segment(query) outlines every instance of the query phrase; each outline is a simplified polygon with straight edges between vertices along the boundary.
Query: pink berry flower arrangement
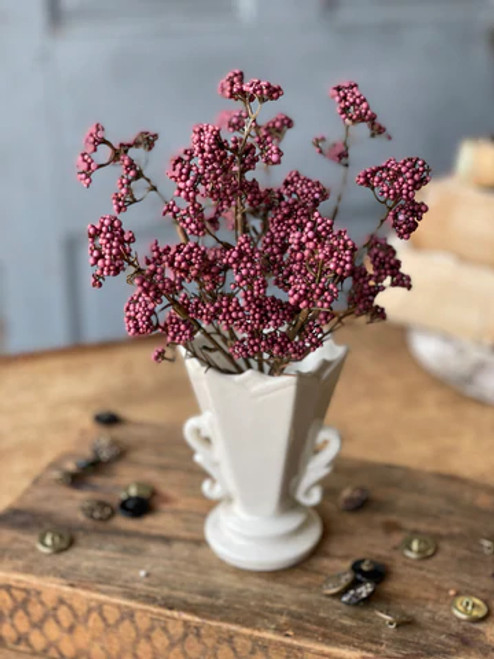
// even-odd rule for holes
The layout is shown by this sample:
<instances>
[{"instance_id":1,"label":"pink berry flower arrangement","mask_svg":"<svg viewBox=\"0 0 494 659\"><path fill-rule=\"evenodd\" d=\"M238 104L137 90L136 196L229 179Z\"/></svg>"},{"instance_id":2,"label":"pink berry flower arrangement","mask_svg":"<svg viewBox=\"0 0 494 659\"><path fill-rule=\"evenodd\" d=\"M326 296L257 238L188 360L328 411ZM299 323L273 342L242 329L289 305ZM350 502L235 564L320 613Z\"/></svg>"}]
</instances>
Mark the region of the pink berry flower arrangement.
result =
<instances>
[{"instance_id":1,"label":"pink berry flower arrangement","mask_svg":"<svg viewBox=\"0 0 494 659\"><path fill-rule=\"evenodd\" d=\"M112 198L113 212L88 227L90 265L94 268L92 286L100 288L107 277L115 277L125 272L134 289L124 308L126 329L131 336L160 333L164 345L152 355L157 362L172 358L172 347L179 345L204 364L218 369L217 352L230 373L254 369L270 375L281 375L289 363L299 361L316 349L350 316L366 316L370 322L385 318L385 310L375 303L376 296L388 286L411 288L410 277L403 273L393 245L377 233L387 219L400 239L409 239L428 207L414 196L430 180L430 168L420 157L409 157L400 161L390 158L357 174L356 184L369 188L382 209L374 232L358 247L344 229L334 227L341 200L341 190L329 216L319 209L330 196L329 188L295 170L289 172L279 187L263 187L255 176L256 169L281 165L283 157L281 143L287 131L293 128L292 118L280 113L262 123L260 110L283 95L281 86L256 79L246 81L242 72L235 69L219 82L218 93L237 107L222 113L217 122L194 125L190 145L172 159L166 174L176 187L171 198L166 199L145 172L137 154L151 151L159 135L144 130L129 142L111 143L100 123L91 127L84 140L84 150L78 158L78 179L88 188L96 171L107 166L117 166L121 171ZM321 135L312 140L318 153L341 165L343 181L348 171L351 130L363 123L371 136L389 136L354 81L333 87L329 93L344 124L343 140L331 144ZM164 222L173 222L179 235L175 244L161 244L156 239L145 257L135 253L135 233L125 229L120 216L152 193L162 198Z\"/></svg>"}]
</instances>

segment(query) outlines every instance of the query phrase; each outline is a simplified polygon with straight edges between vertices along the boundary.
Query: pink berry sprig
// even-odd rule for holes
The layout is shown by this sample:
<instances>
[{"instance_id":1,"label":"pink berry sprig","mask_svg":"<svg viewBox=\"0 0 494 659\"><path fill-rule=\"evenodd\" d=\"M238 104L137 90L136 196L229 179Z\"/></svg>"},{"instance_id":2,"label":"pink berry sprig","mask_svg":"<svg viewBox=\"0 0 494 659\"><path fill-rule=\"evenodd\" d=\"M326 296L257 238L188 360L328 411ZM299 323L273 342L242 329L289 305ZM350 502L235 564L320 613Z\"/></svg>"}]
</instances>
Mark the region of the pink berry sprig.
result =
<instances>
[{"instance_id":1,"label":"pink berry sprig","mask_svg":"<svg viewBox=\"0 0 494 659\"><path fill-rule=\"evenodd\" d=\"M369 103L366 98L361 92L356 82L350 81L333 87L329 90L329 96L334 99L337 105L337 111L345 124L349 126L354 126L362 123L367 124L371 137L387 134L387 130L381 123L377 121L377 116L375 112L371 110Z\"/></svg>"},{"instance_id":2,"label":"pink berry sprig","mask_svg":"<svg viewBox=\"0 0 494 659\"><path fill-rule=\"evenodd\" d=\"M114 216L106 215L101 217L96 225L88 225L88 240L89 262L91 266L95 268L92 278L93 287L100 288L105 278L117 276L125 270L127 262L130 258L132 253L131 245L135 242L135 236L133 232L124 230L121 220Z\"/></svg>"},{"instance_id":3,"label":"pink berry sprig","mask_svg":"<svg viewBox=\"0 0 494 659\"><path fill-rule=\"evenodd\" d=\"M416 192L430 181L430 169L423 159L415 157L409 157L400 161L390 158L381 165L368 168L359 173L356 179L356 184L372 189L379 201L393 205L400 201L410 201L414 199Z\"/></svg>"},{"instance_id":4,"label":"pink berry sprig","mask_svg":"<svg viewBox=\"0 0 494 659\"><path fill-rule=\"evenodd\" d=\"M129 142L111 143L100 123L88 130L78 162L78 178L88 188L96 171L111 164L121 169L111 201L115 215L105 215L88 228L90 264L93 268L93 285L100 288L106 279L125 273L134 290L124 308L125 325L130 336L160 333L164 344L152 356L158 362L170 360L173 347L180 344L207 366L234 373L254 368L271 375L281 375L290 362L300 360L317 348L351 316L366 316L370 322L385 318L385 312L375 299L388 286L411 288L410 278L403 273L394 248L378 233L386 218L401 239L408 239L428 208L414 196L430 179L429 167L420 158L389 159L381 165L367 168L357 175L356 184L369 188L386 211L367 240L359 248L344 229L334 225L345 185L340 188L332 213L327 216L320 206L331 197L328 187L296 170L286 173L280 185L265 188L256 176L258 169L281 165L283 160L282 141L295 122L282 112L262 122L261 113L266 103L278 100L284 94L281 86L254 78L246 81L243 72L234 69L218 85L220 96L236 103L236 108L222 113L215 122L194 125L189 145L172 158L165 174L174 185L173 195L166 200L138 162L134 150L151 151L158 135L144 130ZM330 92L344 125L344 139L328 142L323 135L313 139L317 152L343 166L343 184L348 176L351 133L358 124L366 124L371 137L388 134L354 82L335 86ZM154 240L147 255L139 256L134 248L135 235L124 228L118 216L153 192L163 201L162 221L176 224L180 240L172 244ZM104 148L106 159L97 162L93 154Z\"/></svg>"},{"instance_id":5,"label":"pink berry sprig","mask_svg":"<svg viewBox=\"0 0 494 659\"><path fill-rule=\"evenodd\" d=\"M407 240L416 229L423 216L428 211L428 206L423 202L414 201L416 193L430 181L430 168L424 160L416 157L409 157L400 161L390 158L381 165L368 168L359 173L356 178L357 184L371 189L376 199L387 208L387 215L381 220L381 225L385 220L389 219L399 238Z\"/></svg>"}]
</instances>

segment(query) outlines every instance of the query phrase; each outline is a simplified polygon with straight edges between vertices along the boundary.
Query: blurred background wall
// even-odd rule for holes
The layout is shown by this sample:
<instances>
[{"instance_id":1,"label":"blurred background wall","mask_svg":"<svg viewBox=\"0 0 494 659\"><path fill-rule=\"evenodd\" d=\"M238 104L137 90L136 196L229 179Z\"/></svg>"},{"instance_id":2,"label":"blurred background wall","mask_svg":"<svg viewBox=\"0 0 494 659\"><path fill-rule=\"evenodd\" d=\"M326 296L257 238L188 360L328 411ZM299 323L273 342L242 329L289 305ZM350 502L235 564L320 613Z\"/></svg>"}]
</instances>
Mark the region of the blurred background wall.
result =
<instances>
[{"instance_id":1,"label":"blurred background wall","mask_svg":"<svg viewBox=\"0 0 494 659\"><path fill-rule=\"evenodd\" d=\"M311 137L322 132L338 139L342 129L326 90L341 80L356 79L395 140L362 140L352 158L355 169L381 162L386 156L422 155L438 175L449 170L460 138L494 133L494 5L488 0L161 0L0 0L0 308L2 351L18 352L124 336L122 307L130 291L124 280L109 281L102 290L92 290L87 262L86 225L112 210L110 198L118 174L106 171L96 178L89 193L76 181L74 164L87 126L99 120L116 141L130 138L140 129L156 130L161 136L150 162L150 171L167 191L163 175L170 155L187 143L192 123L211 120L229 104L216 94L217 81L232 68L243 68L247 76L264 78L283 85L286 94L271 111L284 111L295 120L296 128L285 138L283 172L296 167L330 185L338 181L338 168L320 158L311 147ZM378 212L368 191L350 187L341 218L356 237L374 225ZM160 203L147 200L127 213L126 224L141 234L143 246L155 236L175 235L160 217Z\"/></svg>"}]
</instances>

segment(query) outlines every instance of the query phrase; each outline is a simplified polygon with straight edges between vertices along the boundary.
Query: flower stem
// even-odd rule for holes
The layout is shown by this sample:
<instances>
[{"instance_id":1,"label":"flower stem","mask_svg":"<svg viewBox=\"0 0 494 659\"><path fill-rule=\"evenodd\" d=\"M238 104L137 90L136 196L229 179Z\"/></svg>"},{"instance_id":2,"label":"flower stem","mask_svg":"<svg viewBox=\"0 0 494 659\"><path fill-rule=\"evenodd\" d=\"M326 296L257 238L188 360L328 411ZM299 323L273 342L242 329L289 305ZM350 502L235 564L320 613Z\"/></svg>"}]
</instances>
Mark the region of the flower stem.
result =
<instances>
[{"instance_id":1,"label":"flower stem","mask_svg":"<svg viewBox=\"0 0 494 659\"><path fill-rule=\"evenodd\" d=\"M349 156L346 162L343 167L343 172L341 180L338 194L335 206L332 213L331 218L334 222L338 215L340 208L344 192L345 191L348 179L349 167ZM346 153L349 154L349 145L350 127L347 125L345 125L345 129L343 143Z\"/></svg>"}]
</instances>

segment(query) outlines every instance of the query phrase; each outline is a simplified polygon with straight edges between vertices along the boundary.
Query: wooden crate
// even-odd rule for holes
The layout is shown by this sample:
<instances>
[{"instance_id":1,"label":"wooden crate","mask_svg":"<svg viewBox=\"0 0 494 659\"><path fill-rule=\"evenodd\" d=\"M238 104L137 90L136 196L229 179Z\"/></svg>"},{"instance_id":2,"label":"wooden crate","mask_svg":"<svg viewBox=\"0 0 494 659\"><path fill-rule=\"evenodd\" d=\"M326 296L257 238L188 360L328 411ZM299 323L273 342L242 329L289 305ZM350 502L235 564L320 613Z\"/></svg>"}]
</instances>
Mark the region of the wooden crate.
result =
<instances>
[{"instance_id":1,"label":"wooden crate","mask_svg":"<svg viewBox=\"0 0 494 659\"><path fill-rule=\"evenodd\" d=\"M299 567L275 573L246 573L223 564L208 549L201 534L204 518L212 504L200 496L202 474L193 462L176 426L164 427L127 423L113 433L128 447L124 458L89 478L77 490L54 483L50 469L40 475L22 496L0 516L1 551L0 576L0 634L4 647L51 657L147 659L266 657L278 659L356 658L491 657L494 640L492 619L472 625L451 615L451 589L485 598L494 608L494 558L483 553L478 540L493 533L494 488L460 479L399 467L341 458L326 483L324 503L318 508L325 522L325 535L314 555ZM321 595L320 586L326 574L346 568L353 559L368 556L385 562L390 572L373 599L363 606L351 607ZM136 479L148 481L157 488L152 514L137 520L117 516L107 523L88 521L78 513L80 503L90 495L117 502L122 487ZM408 531L431 533L440 545L435 557L416 562L404 557L398 547ZM58 555L41 555L35 547L38 531L51 526L69 529L75 537L72 549ZM348 484L368 486L372 500L359 512L341 512L336 504L339 491ZM375 609L386 609L412 616L413 622L392 631L376 614ZM58 466L74 455L58 459Z\"/></svg>"},{"instance_id":2,"label":"wooden crate","mask_svg":"<svg viewBox=\"0 0 494 659\"><path fill-rule=\"evenodd\" d=\"M429 249L417 249L407 243L394 241L398 257L401 261L403 271L411 276L413 285L410 291L397 287L389 287L377 296L377 302L386 309L387 316L392 322L425 328L481 345L494 346L494 268L465 261L451 253L436 251Z\"/></svg>"},{"instance_id":3,"label":"wooden crate","mask_svg":"<svg viewBox=\"0 0 494 659\"><path fill-rule=\"evenodd\" d=\"M429 209L416 232L412 234L411 243L419 249L429 249L449 252L468 262L494 268L494 190L472 185L455 176L450 176L443 178L433 179L419 195L429 205Z\"/></svg>"}]
</instances>

